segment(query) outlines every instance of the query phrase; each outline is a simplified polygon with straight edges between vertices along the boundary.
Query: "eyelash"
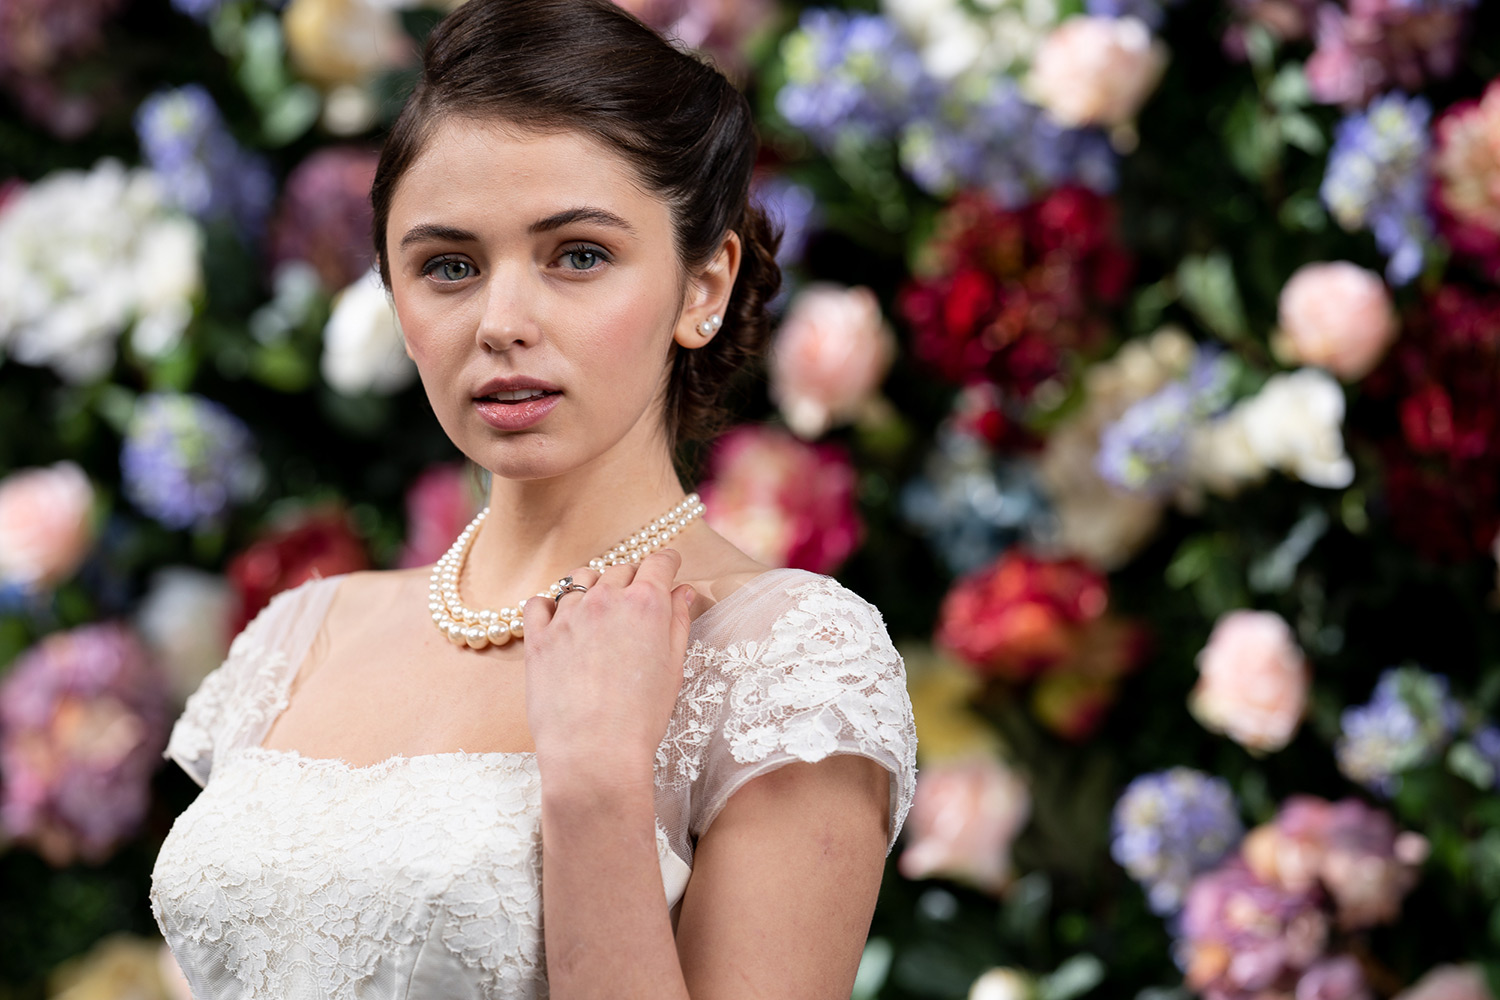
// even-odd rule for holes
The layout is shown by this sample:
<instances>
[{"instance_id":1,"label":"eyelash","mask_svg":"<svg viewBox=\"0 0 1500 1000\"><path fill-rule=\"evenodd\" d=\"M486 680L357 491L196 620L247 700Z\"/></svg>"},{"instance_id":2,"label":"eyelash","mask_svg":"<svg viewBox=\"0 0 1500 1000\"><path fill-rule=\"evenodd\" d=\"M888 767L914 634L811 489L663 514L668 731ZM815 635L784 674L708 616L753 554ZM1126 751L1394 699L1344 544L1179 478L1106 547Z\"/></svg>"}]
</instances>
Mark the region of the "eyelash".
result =
<instances>
[{"instance_id":1,"label":"eyelash","mask_svg":"<svg viewBox=\"0 0 1500 1000\"><path fill-rule=\"evenodd\" d=\"M589 254L596 258L598 263L610 263L610 256L599 247L587 244L578 244L561 249L559 256L564 257L577 254ZM450 263L461 263L473 270L473 264L459 256L451 255L442 255L431 259L424 264L421 271L422 276L430 278L440 266ZM597 266L582 268L569 268L569 270L585 273L602 269Z\"/></svg>"}]
</instances>

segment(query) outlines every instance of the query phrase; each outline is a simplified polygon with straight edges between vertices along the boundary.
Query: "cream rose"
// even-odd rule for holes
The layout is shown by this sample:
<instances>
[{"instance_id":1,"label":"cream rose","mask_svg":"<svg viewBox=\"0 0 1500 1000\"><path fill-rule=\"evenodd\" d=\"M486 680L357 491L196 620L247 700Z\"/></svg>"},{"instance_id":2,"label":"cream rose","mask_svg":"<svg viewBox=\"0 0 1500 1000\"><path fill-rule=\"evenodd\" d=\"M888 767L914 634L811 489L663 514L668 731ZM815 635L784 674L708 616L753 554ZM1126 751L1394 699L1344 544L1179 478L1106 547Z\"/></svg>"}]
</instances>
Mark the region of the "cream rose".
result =
<instances>
[{"instance_id":1,"label":"cream rose","mask_svg":"<svg viewBox=\"0 0 1500 1000\"><path fill-rule=\"evenodd\" d=\"M942 875L965 881L987 891L1000 892L1011 880L1010 845L1030 817L1031 799L1026 783L991 753L981 753L958 759L929 764L922 769L906 825L908 843L899 860L899 871L910 880Z\"/></svg>"},{"instance_id":2,"label":"cream rose","mask_svg":"<svg viewBox=\"0 0 1500 1000\"><path fill-rule=\"evenodd\" d=\"M875 293L864 286L848 288L826 283L817 283L807 286L793 301L788 315L778 331L770 358L770 391L792 431L805 439L816 439L836 424L851 420L878 389L894 358L894 335L882 315Z\"/></svg>"},{"instance_id":3,"label":"cream rose","mask_svg":"<svg viewBox=\"0 0 1500 1000\"><path fill-rule=\"evenodd\" d=\"M237 610L237 600L224 577L185 567L164 567L153 575L149 589L136 614L136 624L167 676L178 704L182 704L210 671L221 663L227 653L231 623Z\"/></svg>"},{"instance_id":4,"label":"cream rose","mask_svg":"<svg viewBox=\"0 0 1500 1000\"><path fill-rule=\"evenodd\" d=\"M1040 46L1025 83L1031 97L1063 125L1070 127L1099 126L1111 127L1130 123L1159 83L1167 62L1167 48L1153 37L1145 22L1133 17L1118 18L1073 16L1054 29Z\"/></svg>"},{"instance_id":5,"label":"cream rose","mask_svg":"<svg viewBox=\"0 0 1500 1000\"><path fill-rule=\"evenodd\" d=\"M46 588L67 579L84 559L94 539L92 512L95 491L83 469L69 460L48 467L23 469L0 480L0 583Z\"/></svg>"},{"instance_id":6,"label":"cream rose","mask_svg":"<svg viewBox=\"0 0 1500 1000\"><path fill-rule=\"evenodd\" d=\"M1311 670L1287 623L1275 613L1240 610L1228 613L1216 623L1207 645L1198 656L1200 678L1189 699L1190 712L1208 729L1224 734L1252 751L1276 751L1288 745L1306 711Z\"/></svg>"},{"instance_id":7,"label":"cream rose","mask_svg":"<svg viewBox=\"0 0 1500 1000\"><path fill-rule=\"evenodd\" d=\"M366 393L389 394L407 386L416 374L415 367L405 353L401 330L392 305L377 274L372 271L348 287L338 296L324 332L324 350L320 367L325 379L337 392L348 395Z\"/></svg>"},{"instance_id":8,"label":"cream rose","mask_svg":"<svg viewBox=\"0 0 1500 1000\"><path fill-rule=\"evenodd\" d=\"M1032 982L1028 976L1013 969L1003 968L993 968L984 973L971 985L967 1000L1030 1000L1035 994Z\"/></svg>"},{"instance_id":9,"label":"cream rose","mask_svg":"<svg viewBox=\"0 0 1500 1000\"><path fill-rule=\"evenodd\" d=\"M1283 287L1279 299L1279 329L1272 342L1278 355L1291 363L1316 365L1349 382L1363 378L1380 362L1398 333L1397 319L1388 290L1378 274L1345 261L1310 263L1298 269Z\"/></svg>"}]
</instances>

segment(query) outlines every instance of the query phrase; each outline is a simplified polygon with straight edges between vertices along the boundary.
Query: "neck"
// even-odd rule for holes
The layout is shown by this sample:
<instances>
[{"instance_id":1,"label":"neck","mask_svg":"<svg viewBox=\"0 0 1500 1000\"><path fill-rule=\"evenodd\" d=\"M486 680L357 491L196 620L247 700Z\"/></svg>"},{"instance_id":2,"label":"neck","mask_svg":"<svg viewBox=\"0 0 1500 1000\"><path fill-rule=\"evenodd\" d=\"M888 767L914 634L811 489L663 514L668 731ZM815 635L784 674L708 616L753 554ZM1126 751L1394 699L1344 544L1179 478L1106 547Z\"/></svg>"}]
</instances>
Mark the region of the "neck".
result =
<instances>
[{"instance_id":1,"label":"neck","mask_svg":"<svg viewBox=\"0 0 1500 1000\"><path fill-rule=\"evenodd\" d=\"M472 547L461 585L469 606L494 608L515 604L540 591L565 574L583 566L677 504L685 494L666 451L653 449L647 462L639 453L628 459L603 455L598 461L553 478L538 480L509 480L493 476L489 500L490 512Z\"/></svg>"}]
</instances>

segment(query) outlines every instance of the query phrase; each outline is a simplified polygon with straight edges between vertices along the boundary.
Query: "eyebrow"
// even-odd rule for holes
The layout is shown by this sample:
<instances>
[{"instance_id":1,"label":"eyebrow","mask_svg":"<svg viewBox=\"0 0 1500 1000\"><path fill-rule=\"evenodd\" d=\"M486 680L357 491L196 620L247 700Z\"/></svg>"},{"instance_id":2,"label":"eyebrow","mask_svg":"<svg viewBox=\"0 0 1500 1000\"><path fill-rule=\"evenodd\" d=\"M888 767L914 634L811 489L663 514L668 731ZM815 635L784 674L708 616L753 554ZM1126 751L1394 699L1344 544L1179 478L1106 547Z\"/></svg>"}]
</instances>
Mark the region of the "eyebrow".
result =
<instances>
[{"instance_id":1,"label":"eyebrow","mask_svg":"<svg viewBox=\"0 0 1500 1000\"><path fill-rule=\"evenodd\" d=\"M527 228L530 234L548 232L576 222L586 222L617 229L633 236L638 235L635 227L618 215L605 209L591 206L582 206L564 210L536 221ZM400 242L401 249L418 242L478 242L478 237L473 232L455 227L436 224L419 224L404 234Z\"/></svg>"}]
</instances>

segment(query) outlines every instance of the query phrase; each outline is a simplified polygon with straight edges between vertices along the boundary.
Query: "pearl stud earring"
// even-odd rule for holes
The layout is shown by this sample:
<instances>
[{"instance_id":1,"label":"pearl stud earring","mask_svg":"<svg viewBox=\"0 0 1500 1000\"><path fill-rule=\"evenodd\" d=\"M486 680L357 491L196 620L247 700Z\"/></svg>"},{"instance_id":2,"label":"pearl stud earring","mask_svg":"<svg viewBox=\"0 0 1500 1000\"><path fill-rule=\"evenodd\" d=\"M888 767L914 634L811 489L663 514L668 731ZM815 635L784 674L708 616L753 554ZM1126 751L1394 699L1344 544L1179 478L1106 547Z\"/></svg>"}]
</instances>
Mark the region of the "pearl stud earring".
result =
<instances>
[{"instance_id":1,"label":"pearl stud earring","mask_svg":"<svg viewBox=\"0 0 1500 1000\"><path fill-rule=\"evenodd\" d=\"M698 324L698 331L705 336L711 336L716 332L722 324L722 318L716 313L709 315L707 320Z\"/></svg>"}]
</instances>

